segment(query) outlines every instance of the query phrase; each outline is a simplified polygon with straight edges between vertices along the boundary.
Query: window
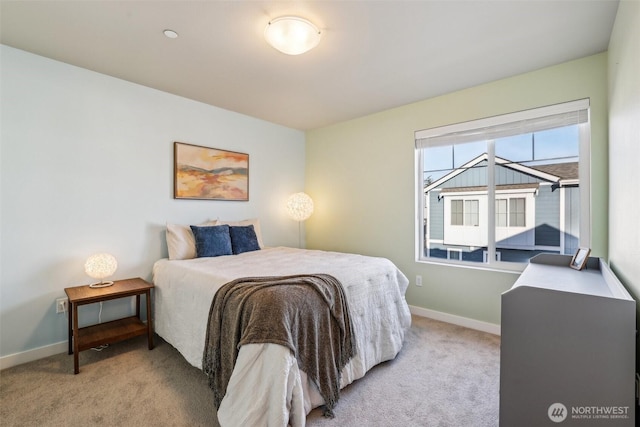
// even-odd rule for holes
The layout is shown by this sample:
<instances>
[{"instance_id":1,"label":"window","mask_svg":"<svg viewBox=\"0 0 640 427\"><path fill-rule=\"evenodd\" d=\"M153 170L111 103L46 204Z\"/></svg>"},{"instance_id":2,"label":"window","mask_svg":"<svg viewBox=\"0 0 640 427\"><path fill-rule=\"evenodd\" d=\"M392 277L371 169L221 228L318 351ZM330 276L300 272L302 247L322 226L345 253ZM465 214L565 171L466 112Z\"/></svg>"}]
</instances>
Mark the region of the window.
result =
<instances>
[{"instance_id":1,"label":"window","mask_svg":"<svg viewBox=\"0 0 640 427\"><path fill-rule=\"evenodd\" d=\"M478 216L479 214L478 210L479 200L465 200L464 223L465 226L473 226L475 227L479 225L479 220Z\"/></svg>"},{"instance_id":2,"label":"window","mask_svg":"<svg viewBox=\"0 0 640 427\"><path fill-rule=\"evenodd\" d=\"M417 259L426 261L464 263L502 269L520 269L532 256L543 252L573 254L579 245L589 247L589 103L587 99L416 132L416 145L418 190Z\"/></svg>"},{"instance_id":3,"label":"window","mask_svg":"<svg viewBox=\"0 0 640 427\"><path fill-rule=\"evenodd\" d=\"M508 210L507 212L508 200L506 199L497 199L496 202L496 227L507 227Z\"/></svg>"},{"instance_id":4,"label":"window","mask_svg":"<svg viewBox=\"0 0 640 427\"><path fill-rule=\"evenodd\" d=\"M460 226L464 225L464 216L463 212L464 200L451 200L451 226Z\"/></svg>"},{"instance_id":5,"label":"window","mask_svg":"<svg viewBox=\"0 0 640 427\"><path fill-rule=\"evenodd\" d=\"M509 201L509 227L525 227L525 215L526 217L525 208L525 198L510 198Z\"/></svg>"},{"instance_id":6,"label":"window","mask_svg":"<svg viewBox=\"0 0 640 427\"><path fill-rule=\"evenodd\" d=\"M479 226L479 208L478 210L479 200L461 200L457 199L455 200L451 200L451 220L450 224L453 226Z\"/></svg>"},{"instance_id":7,"label":"window","mask_svg":"<svg viewBox=\"0 0 640 427\"><path fill-rule=\"evenodd\" d=\"M526 227L526 198L510 198L508 199L496 199L496 227Z\"/></svg>"}]
</instances>

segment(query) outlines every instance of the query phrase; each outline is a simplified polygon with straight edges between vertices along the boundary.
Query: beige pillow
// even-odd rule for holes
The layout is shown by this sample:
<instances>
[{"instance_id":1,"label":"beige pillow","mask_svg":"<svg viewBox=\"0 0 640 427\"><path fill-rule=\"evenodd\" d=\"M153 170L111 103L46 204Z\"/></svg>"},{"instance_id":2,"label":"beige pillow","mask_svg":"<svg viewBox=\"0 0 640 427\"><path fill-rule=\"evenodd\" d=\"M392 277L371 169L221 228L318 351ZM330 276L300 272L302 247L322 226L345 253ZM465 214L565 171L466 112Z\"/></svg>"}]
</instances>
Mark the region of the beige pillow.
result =
<instances>
[{"instance_id":1,"label":"beige pillow","mask_svg":"<svg viewBox=\"0 0 640 427\"><path fill-rule=\"evenodd\" d=\"M256 234L257 239L260 249L264 248L264 245L262 239L259 219L255 218L254 219L250 219L239 221L222 221L218 220L217 225L241 226L245 226L252 225L254 226L254 230Z\"/></svg>"},{"instance_id":2,"label":"beige pillow","mask_svg":"<svg viewBox=\"0 0 640 427\"><path fill-rule=\"evenodd\" d=\"M167 223L166 236L169 258L171 260L178 260L191 259L196 257L196 253L195 240L191 229L189 225L184 225ZM198 225L205 226L213 226L218 224L218 220L212 220Z\"/></svg>"}]
</instances>

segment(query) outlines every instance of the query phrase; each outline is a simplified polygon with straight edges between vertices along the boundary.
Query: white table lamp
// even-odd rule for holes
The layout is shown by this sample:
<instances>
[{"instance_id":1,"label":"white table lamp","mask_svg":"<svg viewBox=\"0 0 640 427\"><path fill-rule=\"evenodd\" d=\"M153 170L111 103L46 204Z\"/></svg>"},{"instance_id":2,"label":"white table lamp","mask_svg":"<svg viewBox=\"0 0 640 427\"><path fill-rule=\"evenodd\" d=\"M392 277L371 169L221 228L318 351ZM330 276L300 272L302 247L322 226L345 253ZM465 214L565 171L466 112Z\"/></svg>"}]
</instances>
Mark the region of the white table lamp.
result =
<instances>
[{"instance_id":1,"label":"white table lamp","mask_svg":"<svg viewBox=\"0 0 640 427\"><path fill-rule=\"evenodd\" d=\"M114 274L117 268L117 260L113 255L106 253L99 253L91 256L85 261L85 271L90 277L101 280L99 281L101 282L88 285L93 288L99 288L113 285L113 281L109 281L105 282L104 279Z\"/></svg>"}]
</instances>

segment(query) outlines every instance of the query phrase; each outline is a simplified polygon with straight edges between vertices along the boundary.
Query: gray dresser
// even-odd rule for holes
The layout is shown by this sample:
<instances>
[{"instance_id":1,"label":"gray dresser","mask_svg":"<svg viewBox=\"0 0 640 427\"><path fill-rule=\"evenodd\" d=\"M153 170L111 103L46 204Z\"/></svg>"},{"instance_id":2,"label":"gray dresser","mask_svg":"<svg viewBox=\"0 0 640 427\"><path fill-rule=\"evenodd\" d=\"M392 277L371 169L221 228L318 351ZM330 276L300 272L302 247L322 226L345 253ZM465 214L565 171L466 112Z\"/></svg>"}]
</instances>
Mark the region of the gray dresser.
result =
<instances>
[{"instance_id":1,"label":"gray dresser","mask_svg":"<svg viewBox=\"0 0 640 427\"><path fill-rule=\"evenodd\" d=\"M586 269L580 271L569 268L571 256L544 254L534 257L511 289L502 294L500 390L500 427L551 426L633 426L635 417L635 359L636 303L604 262L597 258L589 258Z\"/></svg>"}]
</instances>

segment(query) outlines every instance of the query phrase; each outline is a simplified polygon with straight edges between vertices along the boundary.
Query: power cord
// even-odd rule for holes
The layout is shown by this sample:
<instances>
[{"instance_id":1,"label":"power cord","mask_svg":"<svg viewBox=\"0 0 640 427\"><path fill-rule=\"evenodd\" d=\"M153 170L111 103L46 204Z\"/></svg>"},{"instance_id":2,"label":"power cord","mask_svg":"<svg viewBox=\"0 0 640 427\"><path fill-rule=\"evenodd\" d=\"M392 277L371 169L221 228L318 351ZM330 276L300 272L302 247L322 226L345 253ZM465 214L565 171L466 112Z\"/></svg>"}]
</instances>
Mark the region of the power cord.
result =
<instances>
[{"instance_id":1,"label":"power cord","mask_svg":"<svg viewBox=\"0 0 640 427\"><path fill-rule=\"evenodd\" d=\"M99 346L91 348L91 350L99 352L109 347L109 344L104 344ZM101 322L101 318L103 303L99 302L99 307L100 305L98 316L98 324L103 323ZM69 314L67 310L67 304L63 305L63 310L64 316L68 318Z\"/></svg>"},{"instance_id":2,"label":"power cord","mask_svg":"<svg viewBox=\"0 0 640 427\"><path fill-rule=\"evenodd\" d=\"M109 347L109 344L104 344L99 346L91 348L91 350L99 352Z\"/></svg>"},{"instance_id":3,"label":"power cord","mask_svg":"<svg viewBox=\"0 0 640 427\"><path fill-rule=\"evenodd\" d=\"M99 346L91 348L92 350L100 352L109 346L109 344L104 344ZM103 301L99 302L99 307L100 305L98 316L98 324L102 323L101 321L101 317L103 305Z\"/></svg>"}]
</instances>

